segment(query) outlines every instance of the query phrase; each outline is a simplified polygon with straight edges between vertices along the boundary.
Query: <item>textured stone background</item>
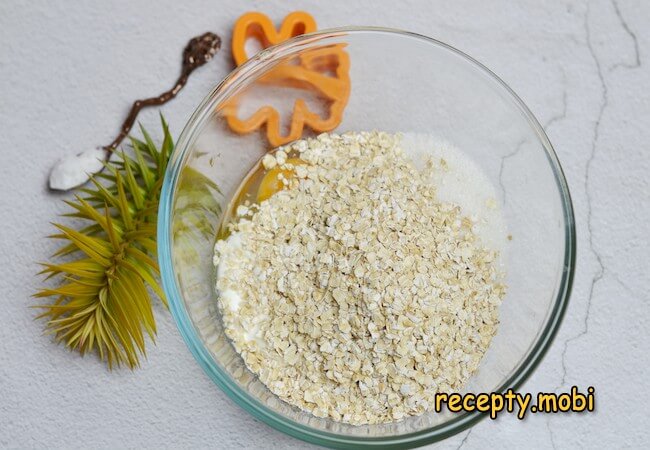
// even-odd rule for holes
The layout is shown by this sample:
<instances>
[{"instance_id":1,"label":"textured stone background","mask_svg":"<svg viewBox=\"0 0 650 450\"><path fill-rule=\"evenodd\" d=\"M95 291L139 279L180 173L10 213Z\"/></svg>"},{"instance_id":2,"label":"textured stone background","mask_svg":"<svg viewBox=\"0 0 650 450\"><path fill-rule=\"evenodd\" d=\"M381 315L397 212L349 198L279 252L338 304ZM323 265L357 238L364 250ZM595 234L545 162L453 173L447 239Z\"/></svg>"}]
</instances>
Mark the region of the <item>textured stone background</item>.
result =
<instances>
[{"instance_id":1,"label":"textured stone background","mask_svg":"<svg viewBox=\"0 0 650 450\"><path fill-rule=\"evenodd\" d=\"M0 315L0 447L146 447L303 448L308 446L260 424L232 403L205 376L186 349L168 313L158 310L159 336L141 370L109 372L92 357L84 359L53 344L33 319L30 296L38 286L35 261L45 259L55 246L43 237L53 230L48 223L64 210L60 197L46 192L45 183L50 166L59 158L110 141L131 100L166 89L176 77L182 48L188 38L209 29L228 37L232 22L245 10L260 9L277 19L299 7L314 13L321 28L342 25L382 25L412 30L446 41L482 61L509 83L546 127L565 170L575 203L579 241L578 269L571 302L559 336L540 367L524 386L528 392L566 390L572 385L597 387L597 413L575 415L529 416L523 423L505 415L493 422L488 420L432 448L530 447L539 448L649 447L650 391L647 369L650 365L650 278L648 268L650 217L649 151L650 47L650 3L641 0L543 1L304 1L167 0L153 1L3 1L0 5L0 193L2 226L0 245L2 311ZM178 99L163 109L176 134L210 87L225 75L231 62L225 51L215 61L198 72ZM157 111L143 115L144 124L156 129Z\"/></svg>"}]
</instances>

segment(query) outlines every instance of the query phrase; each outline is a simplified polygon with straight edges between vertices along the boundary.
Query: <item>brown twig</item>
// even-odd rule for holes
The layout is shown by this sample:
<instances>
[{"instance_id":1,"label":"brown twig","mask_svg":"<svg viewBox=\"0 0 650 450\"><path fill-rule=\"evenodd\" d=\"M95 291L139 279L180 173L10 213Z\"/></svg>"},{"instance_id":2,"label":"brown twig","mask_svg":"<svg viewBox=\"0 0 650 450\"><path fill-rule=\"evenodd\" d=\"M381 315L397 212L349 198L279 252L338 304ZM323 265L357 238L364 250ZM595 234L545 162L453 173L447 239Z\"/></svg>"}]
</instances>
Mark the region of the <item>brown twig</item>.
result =
<instances>
[{"instance_id":1,"label":"brown twig","mask_svg":"<svg viewBox=\"0 0 650 450\"><path fill-rule=\"evenodd\" d=\"M159 106L174 98L187 82L190 75L194 70L208 62L216 53L220 49L221 43L221 38L217 35L211 32L207 32L190 40L183 52L183 63L181 73L174 86L169 90L156 97L144 99L136 100L133 104L128 115L122 125L120 133L117 136L109 145L102 147L106 152L106 160L110 155L127 136L134 125L137 116L141 109L151 106Z\"/></svg>"}]
</instances>

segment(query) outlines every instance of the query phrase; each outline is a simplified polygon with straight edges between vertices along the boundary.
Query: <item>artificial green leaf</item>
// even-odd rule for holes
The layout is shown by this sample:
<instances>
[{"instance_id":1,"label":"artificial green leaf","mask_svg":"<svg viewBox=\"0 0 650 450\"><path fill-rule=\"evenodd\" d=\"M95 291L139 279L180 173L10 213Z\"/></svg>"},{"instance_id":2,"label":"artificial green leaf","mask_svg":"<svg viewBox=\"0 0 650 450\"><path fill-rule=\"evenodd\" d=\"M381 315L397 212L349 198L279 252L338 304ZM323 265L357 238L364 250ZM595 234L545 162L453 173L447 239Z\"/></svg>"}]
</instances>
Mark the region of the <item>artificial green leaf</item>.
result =
<instances>
[{"instance_id":1,"label":"artificial green leaf","mask_svg":"<svg viewBox=\"0 0 650 450\"><path fill-rule=\"evenodd\" d=\"M51 298L51 303L34 305L43 311L36 317L46 320L46 332L55 335L55 340L83 354L94 353L111 368L125 365L133 369L140 365L140 358L145 355L145 334L153 340L156 333L156 325L148 286L166 307L167 303L157 278L160 274L157 261L156 230L158 205L165 171L173 149L173 141L166 122L161 116L163 135L162 144L158 148L149 134L143 129L143 140L130 137L132 157L126 152L116 152L116 158L106 163L106 171L91 177L91 185L79 189L75 199L66 201L71 210L64 215L82 222L78 229L56 223L57 232L50 237L65 241L53 257L65 260L42 264L41 274L55 286L42 288L33 296L41 299ZM218 187L198 172L190 169L187 182L192 186L185 200L193 210L204 215L206 223L215 223L221 209L209 191L218 191ZM192 221L194 227L201 225L208 231L209 227Z\"/></svg>"},{"instance_id":2,"label":"artificial green leaf","mask_svg":"<svg viewBox=\"0 0 650 450\"><path fill-rule=\"evenodd\" d=\"M156 258L156 219L162 179L173 144L166 123L163 128L163 148L156 147L151 137L145 132L143 141L132 139L132 157L125 152L117 152L114 160L106 163L106 171L91 178L91 185L77 190L81 194L66 202L71 211L63 215L82 220L78 230L68 225L54 224L58 232L50 236L65 242L53 257L67 260L42 264L42 275L57 285L40 289L34 296L41 299L52 298L51 303L35 305L43 311L38 317L46 319L46 331L52 333L57 341L83 354L94 353L111 368L123 365L136 368L145 352L144 332L153 340L156 330L151 297L146 285L167 305L156 277L158 273Z\"/></svg>"}]
</instances>

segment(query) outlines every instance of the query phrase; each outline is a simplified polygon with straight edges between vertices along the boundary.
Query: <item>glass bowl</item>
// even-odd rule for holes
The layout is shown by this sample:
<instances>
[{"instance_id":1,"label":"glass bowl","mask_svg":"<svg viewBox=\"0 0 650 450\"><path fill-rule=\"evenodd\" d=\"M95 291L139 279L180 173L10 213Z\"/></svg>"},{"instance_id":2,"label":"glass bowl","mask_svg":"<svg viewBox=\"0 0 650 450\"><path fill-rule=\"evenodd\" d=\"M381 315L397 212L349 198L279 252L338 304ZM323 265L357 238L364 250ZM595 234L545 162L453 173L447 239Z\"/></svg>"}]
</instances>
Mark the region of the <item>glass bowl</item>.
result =
<instances>
[{"instance_id":1,"label":"glass bowl","mask_svg":"<svg viewBox=\"0 0 650 450\"><path fill-rule=\"evenodd\" d=\"M374 130L429 133L463 150L480 166L493 184L511 237L502 256L506 268L508 291L500 310L500 327L479 368L465 389L472 392L496 392L519 387L532 373L551 344L566 309L574 271L576 238L570 194L558 160L543 128L516 94L491 71L465 54L439 41L407 32L374 28L342 28L304 35L263 51L235 70L215 88L199 106L181 134L165 175L159 212L158 233L159 260L163 285L180 332L197 361L217 386L248 412L275 428L297 438L322 445L341 448L386 447L403 448L417 446L443 439L470 427L483 416L479 413L430 413L391 424L354 426L312 416L280 400L249 372L223 332L214 290L213 247L221 215L242 178L262 155L272 148L262 131L239 135L231 131L226 121L234 103L244 116L260 105L291 106L297 97L308 95L292 86L272 86L268 82L280 68L295 65L300 57L331 48L343 49L349 57L350 97L336 132ZM310 107L326 115L330 105L313 91L307 98ZM323 63L321 76L332 76L331 67ZM314 135L307 128L302 136Z\"/></svg>"}]
</instances>

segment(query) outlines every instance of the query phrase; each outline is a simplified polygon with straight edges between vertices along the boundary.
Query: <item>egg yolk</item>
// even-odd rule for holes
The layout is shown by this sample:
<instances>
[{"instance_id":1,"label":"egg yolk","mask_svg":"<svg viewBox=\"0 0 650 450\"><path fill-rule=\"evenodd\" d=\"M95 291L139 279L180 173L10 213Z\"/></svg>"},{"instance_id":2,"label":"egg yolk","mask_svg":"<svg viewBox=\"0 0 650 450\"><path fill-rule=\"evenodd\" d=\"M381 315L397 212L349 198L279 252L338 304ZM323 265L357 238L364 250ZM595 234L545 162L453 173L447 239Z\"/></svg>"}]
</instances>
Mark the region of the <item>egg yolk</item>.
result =
<instances>
[{"instance_id":1,"label":"egg yolk","mask_svg":"<svg viewBox=\"0 0 650 450\"><path fill-rule=\"evenodd\" d=\"M286 186L279 177L281 175L287 180L289 180L296 175L293 169L285 168L284 169L279 166L276 166L268 171L261 180L257 194L257 201L261 202L269 198L276 193L284 189ZM304 164L306 162L298 158L287 158L286 163L294 166Z\"/></svg>"}]
</instances>

